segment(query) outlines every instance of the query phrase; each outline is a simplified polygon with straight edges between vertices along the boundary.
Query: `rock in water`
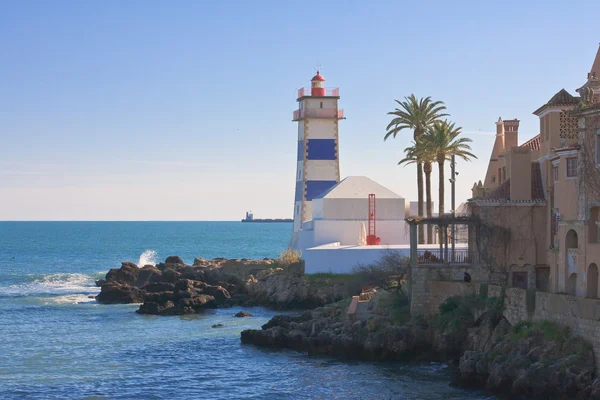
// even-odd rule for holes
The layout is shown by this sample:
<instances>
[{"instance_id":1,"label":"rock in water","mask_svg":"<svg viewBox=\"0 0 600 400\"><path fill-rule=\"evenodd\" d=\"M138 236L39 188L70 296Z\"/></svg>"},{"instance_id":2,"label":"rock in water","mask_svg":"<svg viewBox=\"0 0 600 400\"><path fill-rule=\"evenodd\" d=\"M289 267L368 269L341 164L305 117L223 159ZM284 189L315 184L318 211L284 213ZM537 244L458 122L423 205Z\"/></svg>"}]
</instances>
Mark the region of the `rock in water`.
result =
<instances>
[{"instance_id":1,"label":"rock in water","mask_svg":"<svg viewBox=\"0 0 600 400\"><path fill-rule=\"evenodd\" d=\"M158 281L160 276L162 275L161 271L155 267L150 265L146 265L138 271L137 278L134 285L140 288L145 286L151 282Z\"/></svg>"},{"instance_id":2,"label":"rock in water","mask_svg":"<svg viewBox=\"0 0 600 400\"><path fill-rule=\"evenodd\" d=\"M100 303L105 304L117 304L140 303L144 301L144 292L138 288L130 285L113 282L105 283L101 288L101 292L96 296L96 300Z\"/></svg>"},{"instance_id":3,"label":"rock in water","mask_svg":"<svg viewBox=\"0 0 600 400\"><path fill-rule=\"evenodd\" d=\"M216 324L212 325L212 329L213 328L223 327L225 325L218 323L220 324Z\"/></svg>"},{"instance_id":4,"label":"rock in water","mask_svg":"<svg viewBox=\"0 0 600 400\"><path fill-rule=\"evenodd\" d=\"M138 278L140 270L135 263L127 262L122 262L121 267L117 269L115 268L110 270L106 275L105 281L108 283L112 282L134 286Z\"/></svg>"},{"instance_id":5,"label":"rock in water","mask_svg":"<svg viewBox=\"0 0 600 400\"><path fill-rule=\"evenodd\" d=\"M165 263L166 264L184 264L183 260L178 256L170 256L166 258Z\"/></svg>"},{"instance_id":6,"label":"rock in water","mask_svg":"<svg viewBox=\"0 0 600 400\"><path fill-rule=\"evenodd\" d=\"M241 318L244 317L250 317L254 316L250 313L242 311L240 311L233 316Z\"/></svg>"}]
</instances>

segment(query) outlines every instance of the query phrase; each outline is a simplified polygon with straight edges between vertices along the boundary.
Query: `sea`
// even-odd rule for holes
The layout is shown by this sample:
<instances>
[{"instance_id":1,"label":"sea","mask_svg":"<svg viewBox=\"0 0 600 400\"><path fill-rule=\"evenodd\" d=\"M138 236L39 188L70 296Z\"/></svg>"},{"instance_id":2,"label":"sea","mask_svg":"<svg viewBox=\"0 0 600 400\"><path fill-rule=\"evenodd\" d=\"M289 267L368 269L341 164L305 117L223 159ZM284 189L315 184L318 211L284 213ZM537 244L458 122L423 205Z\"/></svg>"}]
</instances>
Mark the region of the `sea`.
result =
<instances>
[{"instance_id":1,"label":"sea","mask_svg":"<svg viewBox=\"0 0 600 400\"><path fill-rule=\"evenodd\" d=\"M92 298L100 291L93 283L125 260L141 265L158 263L171 255L179 255L187 263L192 263L195 257L255 258L276 257L287 245L291 232L290 223L193 222L0 222L0 399L358 399L419 399L423 400L494 399L483 392L450 386L448 370L442 364L382 363L358 362L323 356L314 356L286 350L272 350L241 344L240 331L250 328L258 329L277 312L262 308L245 308L255 317L234 319L233 314L242 308L220 309L195 315L160 317L135 314L138 305L100 305Z\"/></svg>"}]
</instances>

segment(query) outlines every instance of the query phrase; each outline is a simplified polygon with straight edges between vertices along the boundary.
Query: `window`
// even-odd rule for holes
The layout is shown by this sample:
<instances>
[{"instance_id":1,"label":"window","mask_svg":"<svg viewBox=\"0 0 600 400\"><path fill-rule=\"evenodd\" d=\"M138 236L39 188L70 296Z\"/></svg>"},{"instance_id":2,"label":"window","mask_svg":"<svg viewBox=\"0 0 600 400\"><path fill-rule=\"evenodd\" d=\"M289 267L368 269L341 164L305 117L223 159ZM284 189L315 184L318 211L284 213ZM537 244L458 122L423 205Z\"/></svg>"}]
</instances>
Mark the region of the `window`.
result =
<instances>
[{"instance_id":1,"label":"window","mask_svg":"<svg viewBox=\"0 0 600 400\"><path fill-rule=\"evenodd\" d=\"M501 183L502 181L501 168L498 168L498 183Z\"/></svg>"},{"instance_id":2,"label":"window","mask_svg":"<svg viewBox=\"0 0 600 400\"><path fill-rule=\"evenodd\" d=\"M502 167L502 181L505 181L507 179L506 176L506 167Z\"/></svg>"},{"instance_id":3,"label":"window","mask_svg":"<svg viewBox=\"0 0 600 400\"><path fill-rule=\"evenodd\" d=\"M577 158L569 158L567 159L566 168L567 168L566 175L568 177L576 177L577 175Z\"/></svg>"},{"instance_id":4,"label":"window","mask_svg":"<svg viewBox=\"0 0 600 400\"><path fill-rule=\"evenodd\" d=\"M559 171L558 166L554 166L553 168L553 172L554 182L558 181L559 179Z\"/></svg>"},{"instance_id":5,"label":"window","mask_svg":"<svg viewBox=\"0 0 600 400\"><path fill-rule=\"evenodd\" d=\"M494 175L492 178L492 183L495 183L496 182L496 178Z\"/></svg>"},{"instance_id":6,"label":"window","mask_svg":"<svg viewBox=\"0 0 600 400\"><path fill-rule=\"evenodd\" d=\"M320 102L320 107L322 110L323 106L323 102Z\"/></svg>"}]
</instances>

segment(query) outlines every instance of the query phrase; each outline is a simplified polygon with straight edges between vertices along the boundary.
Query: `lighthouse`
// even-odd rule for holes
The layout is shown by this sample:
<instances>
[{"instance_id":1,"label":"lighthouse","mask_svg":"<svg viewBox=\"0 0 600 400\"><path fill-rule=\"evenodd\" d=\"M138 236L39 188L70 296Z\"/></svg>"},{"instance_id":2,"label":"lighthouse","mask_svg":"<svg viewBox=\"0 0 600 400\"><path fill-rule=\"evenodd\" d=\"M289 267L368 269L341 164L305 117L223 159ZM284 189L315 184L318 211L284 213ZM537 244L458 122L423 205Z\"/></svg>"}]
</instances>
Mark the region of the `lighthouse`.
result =
<instances>
[{"instance_id":1,"label":"lighthouse","mask_svg":"<svg viewBox=\"0 0 600 400\"><path fill-rule=\"evenodd\" d=\"M299 88L297 99L299 107L293 114L293 121L298 122L298 135L296 183L295 191L293 233L290 248L299 248L298 237L304 223L313 219L312 210L312 200L335 185L340 182L339 155L339 142L338 121L344 118L344 112L338 108L339 94L339 88L325 88L325 79L318 71L311 81L311 88Z\"/></svg>"}]
</instances>

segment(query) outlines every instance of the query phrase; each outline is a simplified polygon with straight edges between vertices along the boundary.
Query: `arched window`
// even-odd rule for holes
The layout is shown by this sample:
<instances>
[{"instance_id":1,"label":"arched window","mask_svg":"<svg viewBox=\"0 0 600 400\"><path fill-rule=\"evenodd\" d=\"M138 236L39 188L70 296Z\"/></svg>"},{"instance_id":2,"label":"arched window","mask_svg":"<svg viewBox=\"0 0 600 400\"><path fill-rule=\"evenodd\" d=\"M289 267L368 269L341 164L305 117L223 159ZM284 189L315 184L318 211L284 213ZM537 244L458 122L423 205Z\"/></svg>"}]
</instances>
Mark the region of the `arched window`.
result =
<instances>
[{"instance_id":1,"label":"arched window","mask_svg":"<svg viewBox=\"0 0 600 400\"><path fill-rule=\"evenodd\" d=\"M573 273L569 276L566 287L566 292L572 296L576 296L577 273Z\"/></svg>"},{"instance_id":2,"label":"arched window","mask_svg":"<svg viewBox=\"0 0 600 400\"><path fill-rule=\"evenodd\" d=\"M565 243L565 247L568 249L573 248L578 248L578 236L576 231L572 229L567 232Z\"/></svg>"}]
</instances>

